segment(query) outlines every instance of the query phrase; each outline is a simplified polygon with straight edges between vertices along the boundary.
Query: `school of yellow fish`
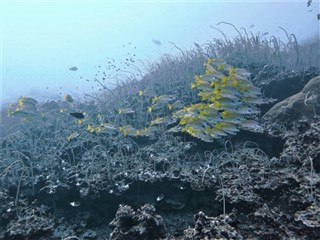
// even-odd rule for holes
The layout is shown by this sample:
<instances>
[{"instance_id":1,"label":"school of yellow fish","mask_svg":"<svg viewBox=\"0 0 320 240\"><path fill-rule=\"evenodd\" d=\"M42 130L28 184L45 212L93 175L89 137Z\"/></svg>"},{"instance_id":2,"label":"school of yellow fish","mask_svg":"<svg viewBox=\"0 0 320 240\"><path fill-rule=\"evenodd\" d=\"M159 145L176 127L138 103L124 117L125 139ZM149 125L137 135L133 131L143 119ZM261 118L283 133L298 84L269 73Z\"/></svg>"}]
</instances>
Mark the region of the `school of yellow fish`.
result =
<instances>
[{"instance_id":1,"label":"school of yellow fish","mask_svg":"<svg viewBox=\"0 0 320 240\"><path fill-rule=\"evenodd\" d=\"M150 122L150 126L143 129L137 129L130 125L120 126L119 128L113 124L100 121L100 125L96 126L89 124L87 126L87 131L91 133L104 133L111 134L120 132L125 136L144 136L148 137L153 136L160 126L170 127L169 132L175 132L179 131L187 133L206 142L212 142L216 139L231 135L235 135L242 129L258 132L262 132L263 128L259 124L257 120L260 110L255 106L267 103L269 101L262 98L260 89L254 86L249 79L250 73L244 69L240 68L235 68L218 59L208 58L204 65L206 68L204 75L195 76L195 82L191 84L191 89L198 89L198 95L202 98L198 102L186 107L184 102L178 99L173 95L163 95L157 96L153 90L140 90L138 94L141 97L148 97L152 105L148 107L148 112L156 117ZM21 115L25 117L32 117L39 116L36 107L37 101L29 97L19 97L15 111L8 112L10 116ZM83 124L85 120L85 114L72 111L71 115L77 119L79 125ZM124 108L118 110L118 115L128 115L135 114L135 110L132 107ZM65 102L71 103L75 100L67 93L64 97ZM78 132L72 134L68 137L68 141L78 137ZM161 118L160 112L164 113Z\"/></svg>"}]
</instances>

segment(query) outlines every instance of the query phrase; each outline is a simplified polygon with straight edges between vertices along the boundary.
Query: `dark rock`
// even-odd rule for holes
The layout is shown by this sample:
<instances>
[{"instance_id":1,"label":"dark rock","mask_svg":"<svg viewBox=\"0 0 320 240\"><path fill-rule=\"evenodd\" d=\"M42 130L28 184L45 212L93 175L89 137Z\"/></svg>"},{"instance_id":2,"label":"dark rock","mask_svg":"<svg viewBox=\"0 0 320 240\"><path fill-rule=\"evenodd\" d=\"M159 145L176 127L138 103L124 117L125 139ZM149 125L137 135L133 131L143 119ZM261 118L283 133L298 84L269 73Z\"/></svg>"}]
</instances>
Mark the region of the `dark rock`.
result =
<instances>
[{"instance_id":1,"label":"dark rock","mask_svg":"<svg viewBox=\"0 0 320 240\"><path fill-rule=\"evenodd\" d=\"M110 239L117 240L135 240L133 239L142 240L151 240L162 239L166 237L166 232L164 224L161 216L155 214L155 209L151 204L146 204L136 211L133 210L130 206L124 205L120 205L118 210L116 214L116 218L110 223L110 227L113 228L113 232L110 235Z\"/></svg>"},{"instance_id":2,"label":"dark rock","mask_svg":"<svg viewBox=\"0 0 320 240\"><path fill-rule=\"evenodd\" d=\"M184 231L184 239L189 240L212 239L243 239L242 235L238 233L236 229L239 222L236 218L235 212L233 212L225 216L215 217L210 217L206 216L203 212L198 212L194 217L195 224L194 228L189 228Z\"/></svg>"},{"instance_id":3,"label":"dark rock","mask_svg":"<svg viewBox=\"0 0 320 240\"><path fill-rule=\"evenodd\" d=\"M268 65L266 65L256 77L253 81L257 83L257 84L263 91L266 97L274 98L281 101L288 97L301 91L302 89L309 80L317 76L317 74L313 72L309 73L309 72L304 73L291 71L292 72L279 73L278 69Z\"/></svg>"},{"instance_id":4,"label":"dark rock","mask_svg":"<svg viewBox=\"0 0 320 240\"><path fill-rule=\"evenodd\" d=\"M320 76L318 76L309 81L306 85L302 90L302 91L278 103L271 108L262 118L263 122L267 124L270 130L272 124L276 124L280 125L286 123L287 127L292 126L294 122L296 122L300 120L307 121L316 117L320 114ZM282 126L284 131L286 130L286 126Z\"/></svg>"}]
</instances>

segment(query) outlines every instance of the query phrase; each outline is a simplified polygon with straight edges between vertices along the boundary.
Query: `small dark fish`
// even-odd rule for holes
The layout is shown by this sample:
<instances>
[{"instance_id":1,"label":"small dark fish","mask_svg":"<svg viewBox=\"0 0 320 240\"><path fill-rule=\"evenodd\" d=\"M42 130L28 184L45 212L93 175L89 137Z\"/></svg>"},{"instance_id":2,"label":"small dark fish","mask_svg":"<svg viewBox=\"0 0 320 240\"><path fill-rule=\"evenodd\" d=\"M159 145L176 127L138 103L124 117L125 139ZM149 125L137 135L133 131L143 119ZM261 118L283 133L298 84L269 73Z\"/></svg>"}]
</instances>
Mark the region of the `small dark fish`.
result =
<instances>
[{"instance_id":1,"label":"small dark fish","mask_svg":"<svg viewBox=\"0 0 320 240\"><path fill-rule=\"evenodd\" d=\"M70 103L74 101L71 95L67 94L64 95L64 99L66 102L70 102Z\"/></svg>"},{"instance_id":2,"label":"small dark fish","mask_svg":"<svg viewBox=\"0 0 320 240\"><path fill-rule=\"evenodd\" d=\"M153 43L154 43L159 46L161 45L161 42L158 40L152 39Z\"/></svg>"},{"instance_id":3,"label":"small dark fish","mask_svg":"<svg viewBox=\"0 0 320 240\"><path fill-rule=\"evenodd\" d=\"M308 0L307 5L307 7L310 7L312 2L312 0Z\"/></svg>"},{"instance_id":4,"label":"small dark fish","mask_svg":"<svg viewBox=\"0 0 320 240\"><path fill-rule=\"evenodd\" d=\"M317 15L317 20L320 20L320 13L318 14Z\"/></svg>"},{"instance_id":5,"label":"small dark fish","mask_svg":"<svg viewBox=\"0 0 320 240\"><path fill-rule=\"evenodd\" d=\"M83 113L75 112L73 113L69 113L70 115L74 117L79 119L83 119L85 117Z\"/></svg>"},{"instance_id":6,"label":"small dark fish","mask_svg":"<svg viewBox=\"0 0 320 240\"><path fill-rule=\"evenodd\" d=\"M249 30L250 29L254 27L254 24L253 24L249 26Z\"/></svg>"},{"instance_id":7,"label":"small dark fish","mask_svg":"<svg viewBox=\"0 0 320 240\"><path fill-rule=\"evenodd\" d=\"M198 48L201 48L199 44L195 42L194 41L194 45Z\"/></svg>"},{"instance_id":8,"label":"small dark fish","mask_svg":"<svg viewBox=\"0 0 320 240\"><path fill-rule=\"evenodd\" d=\"M77 71L79 69L75 66L68 69L71 71Z\"/></svg>"}]
</instances>

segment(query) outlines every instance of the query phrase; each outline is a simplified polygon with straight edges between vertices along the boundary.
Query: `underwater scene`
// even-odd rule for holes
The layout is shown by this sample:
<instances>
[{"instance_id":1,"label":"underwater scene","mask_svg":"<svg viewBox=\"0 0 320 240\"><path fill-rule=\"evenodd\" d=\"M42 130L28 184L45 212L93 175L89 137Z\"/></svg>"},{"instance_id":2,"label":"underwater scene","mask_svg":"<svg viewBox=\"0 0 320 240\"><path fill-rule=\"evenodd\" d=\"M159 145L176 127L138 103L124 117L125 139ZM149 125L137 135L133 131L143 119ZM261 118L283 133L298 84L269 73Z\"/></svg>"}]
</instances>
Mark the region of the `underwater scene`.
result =
<instances>
[{"instance_id":1,"label":"underwater scene","mask_svg":"<svg viewBox=\"0 0 320 240\"><path fill-rule=\"evenodd\" d=\"M73 0L33 1L4 1L0 3L1 28L0 215L0 240L152 240L255 239L320 239L320 21L319 1L306 0L296 1L80 1Z\"/></svg>"}]
</instances>

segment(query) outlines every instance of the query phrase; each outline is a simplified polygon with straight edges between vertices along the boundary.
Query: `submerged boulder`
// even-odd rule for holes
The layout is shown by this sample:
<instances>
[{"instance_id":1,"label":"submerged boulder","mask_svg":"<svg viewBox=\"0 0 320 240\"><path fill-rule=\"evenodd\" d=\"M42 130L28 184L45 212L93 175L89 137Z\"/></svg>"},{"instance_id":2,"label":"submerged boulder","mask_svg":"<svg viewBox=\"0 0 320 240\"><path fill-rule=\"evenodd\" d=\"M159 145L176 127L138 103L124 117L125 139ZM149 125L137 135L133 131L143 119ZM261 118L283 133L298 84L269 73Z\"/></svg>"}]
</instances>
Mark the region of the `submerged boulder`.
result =
<instances>
[{"instance_id":1,"label":"submerged boulder","mask_svg":"<svg viewBox=\"0 0 320 240\"><path fill-rule=\"evenodd\" d=\"M319 117L320 113L320 75L310 80L305 86L302 91L296 94L289 97L273 106L262 118L262 121L266 124L282 123L288 125L286 126L291 126L293 123L303 119L305 120L312 119L315 117Z\"/></svg>"}]
</instances>

